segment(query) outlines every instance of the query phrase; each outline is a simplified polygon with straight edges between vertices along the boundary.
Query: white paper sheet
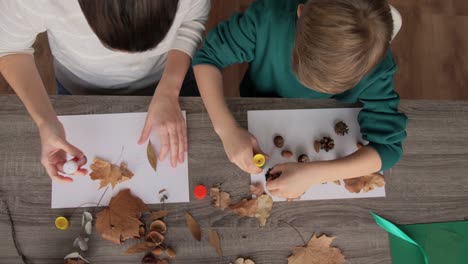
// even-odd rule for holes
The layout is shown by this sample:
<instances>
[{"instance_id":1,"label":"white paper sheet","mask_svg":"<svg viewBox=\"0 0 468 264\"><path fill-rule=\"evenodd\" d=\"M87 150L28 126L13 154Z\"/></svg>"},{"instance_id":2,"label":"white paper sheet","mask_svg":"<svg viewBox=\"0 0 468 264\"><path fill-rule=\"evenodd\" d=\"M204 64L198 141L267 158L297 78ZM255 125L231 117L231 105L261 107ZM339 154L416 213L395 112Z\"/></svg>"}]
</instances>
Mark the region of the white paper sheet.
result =
<instances>
[{"instance_id":1,"label":"white paper sheet","mask_svg":"<svg viewBox=\"0 0 468 264\"><path fill-rule=\"evenodd\" d=\"M117 184L113 190L110 186L100 204L104 206L108 205L110 198L116 194L122 189L130 189L132 193L140 198L147 204L153 204L160 203L158 192L162 189L167 189L169 196L166 203L189 202L189 188L187 154L183 164L179 164L176 168L171 168L169 156L162 162L158 160L157 172L155 172L148 162L146 152L147 144L138 145L137 142L145 122L146 113L125 113L121 114L80 115L68 116L59 116L59 119L64 125L68 141L83 151L89 160L85 167L87 170L95 157L102 158L119 165L122 161L127 163L129 169L135 174L132 179ZM52 191L51 208L73 208L83 206L95 206L106 188L99 189L99 180L94 181L88 176L73 176L74 182L69 184L52 181ZM160 143L158 135L153 131L150 138L158 154L160 149Z\"/></svg>"},{"instance_id":2,"label":"white paper sheet","mask_svg":"<svg viewBox=\"0 0 468 264\"><path fill-rule=\"evenodd\" d=\"M307 154L311 160L331 160L349 155L357 150L356 143L358 142L367 143L361 139L359 123L358 125L357 118L360 108L342 108L338 109L315 109L293 110L282 110L248 111L248 126L249 130L257 139L262 150L270 156L265 165L263 173L256 175L251 175L251 179L252 183L259 182L265 183L265 174L267 170L277 164L288 162L297 162L297 157L302 154ZM301 198L301 200L312 200L335 199L354 198L377 197L385 197L385 187L378 188L370 192L357 194L348 192L344 187L343 181L341 181L341 186L331 183L317 185L310 188ZM332 151L326 152L322 150L317 154L314 149L313 145L315 140L319 140L325 136L329 136L333 138L335 142L335 147ZM349 127L349 133L344 136L337 136L334 130L335 123L339 121L344 121ZM281 135L285 141L284 147L280 149L274 145L273 140L276 135ZM293 158L287 159L282 157L280 152L284 149L290 149L294 154ZM285 200L274 196L274 201L283 201Z\"/></svg>"}]
</instances>

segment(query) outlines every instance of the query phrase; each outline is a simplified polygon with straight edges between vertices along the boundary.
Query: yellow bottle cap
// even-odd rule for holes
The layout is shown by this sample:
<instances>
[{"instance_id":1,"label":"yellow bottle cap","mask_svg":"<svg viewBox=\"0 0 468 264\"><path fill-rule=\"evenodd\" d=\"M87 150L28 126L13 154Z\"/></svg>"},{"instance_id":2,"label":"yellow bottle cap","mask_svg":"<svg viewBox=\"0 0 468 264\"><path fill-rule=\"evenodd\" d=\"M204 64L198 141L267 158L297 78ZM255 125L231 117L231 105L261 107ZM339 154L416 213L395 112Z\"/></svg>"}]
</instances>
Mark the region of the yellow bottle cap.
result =
<instances>
[{"instance_id":1,"label":"yellow bottle cap","mask_svg":"<svg viewBox=\"0 0 468 264\"><path fill-rule=\"evenodd\" d=\"M69 226L69 220L66 218L62 216L60 216L55 219L55 224L56 228L57 228L61 230L67 230Z\"/></svg>"},{"instance_id":2,"label":"yellow bottle cap","mask_svg":"<svg viewBox=\"0 0 468 264\"><path fill-rule=\"evenodd\" d=\"M266 159L264 155L260 154L256 154L253 159L256 166L259 167L263 167L266 161Z\"/></svg>"}]
</instances>

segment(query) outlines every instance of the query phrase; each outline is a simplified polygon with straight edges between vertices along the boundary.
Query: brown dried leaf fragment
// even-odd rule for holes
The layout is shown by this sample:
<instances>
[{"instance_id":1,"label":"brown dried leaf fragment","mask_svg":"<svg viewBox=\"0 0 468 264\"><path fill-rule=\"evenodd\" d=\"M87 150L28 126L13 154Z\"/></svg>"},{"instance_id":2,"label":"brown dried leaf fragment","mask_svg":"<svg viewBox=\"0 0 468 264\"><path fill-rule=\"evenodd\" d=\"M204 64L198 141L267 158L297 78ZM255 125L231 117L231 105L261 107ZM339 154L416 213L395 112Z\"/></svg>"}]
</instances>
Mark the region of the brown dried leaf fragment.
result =
<instances>
[{"instance_id":1,"label":"brown dried leaf fragment","mask_svg":"<svg viewBox=\"0 0 468 264\"><path fill-rule=\"evenodd\" d=\"M157 211L151 212L150 219L152 221L154 221L162 218L168 215L170 211L166 210L159 210L161 211Z\"/></svg>"},{"instance_id":2,"label":"brown dried leaf fragment","mask_svg":"<svg viewBox=\"0 0 468 264\"><path fill-rule=\"evenodd\" d=\"M219 208L223 210L226 208L228 208L231 202L231 199L229 193L223 192L221 191L219 187L214 187L210 189L210 196L212 203L214 207Z\"/></svg>"},{"instance_id":3,"label":"brown dried leaf fragment","mask_svg":"<svg viewBox=\"0 0 468 264\"><path fill-rule=\"evenodd\" d=\"M142 242L144 243L141 243L134 245L126 250L125 253L126 254L131 254L142 253L147 251L153 248L155 244L147 242Z\"/></svg>"},{"instance_id":4,"label":"brown dried leaf fragment","mask_svg":"<svg viewBox=\"0 0 468 264\"><path fill-rule=\"evenodd\" d=\"M188 211L186 211L185 214L185 218L186 224L192 235L197 241L200 241L201 239L201 229L199 224L198 223Z\"/></svg>"},{"instance_id":5,"label":"brown dried leaf fragment","mask_svg":"<svg viewBox=\"0 0 468 264\"><path fill-rule=\"evenodd\" d=\"M243 199L237 203L230 206L231 209L237 214L241 216L256 217L259 221L262 227L266 225L266 222L269 217L271 213L273 202L272 198L268 194L264 194L256 198L248 200L249 199Z\"/></svg>"},{"instance_id":6,"label":"brown dried leaf fragment","mask_svg":"<svg viewBox=\"0 0 468 264\"><path fill-rule=\"evenodd\" d=\"M383 187L385 185L385 181L384 176L383 176L379 173L374 173L372 174L355 178L348 179L344 179L345 187L349 192L353 193L368 192L374 190L374 189Z\"/></svg>"},{"instance_id":7,"label":"brown dried leaf fragment","mask_svg":"<svg viewBox=\"0 0 468 264\"><path fill-rule=\"evenodd\" d=\"M214 248L215 248L217 255L221 257L222 255L221 243L220 242L219 236L216 230L212 229L210 229L209 235L208 237L210 245Z\"/></svg>"},{"instance_id":8,"label":"brown dried leaf fragment","mask_svg":"<svg viewBox=\"0 0 468 264\"><path fill-rule=\"evenodd\" d=\"M155 172L157 168L157 155L153 145L151 141L149 140L147 147L147 158L149 163L154 170Z\"/></svg>"},{"instance_id":9,"label":"brown dried leaf fragment","mask_svg":"<svg viewBox=\"0 0 468 264\"><path fill-rule=\"evenodd\" d=\"M288 257L288 264L321 264L325 263L330 264L345 264L345 259L341 252L339 248L331 247L331 244L335 237L329 237L325 235L318 237L314 234L306 246L302 246L293 248L293 252L291 256Z\"/></svg>"},{"instance_id":10,"label":"brown dried leaf fragment","mask_svg":"<svg viewBox=\"0 0 468 264\"><path fill-rule=\"evenodd\" d=\"M100 185L99 189L106 187L110 183L113 189L117 184L130 179L135 175L128 168L126 164L122 162L119 166L111 163L103 159L96 158L93 162L90 167L91 170L90 177L93 180L100 180Z\"/></svg>"},{"instance_id":11,"label":"brown dried leaf fragment","mask_svg":"<svg viewBox=\"0 0 468 264\"><path fill-rule=\"evenodd\" d=\"M140 226L144 224L139 220L142 212L148 211L147 206L139 198L132 195L129 189L125 190L122 190L114 197L111 200L108 208L103 210L96 215L96 228L103 238L112 242L118 244L130 238L140 238Z\"/></svg>"},{"instance_id":12,"label":"brown dried leaf fragment","mask_svg":"<svg viewBox=\"0 0 468 264\"><path fill-rule=\"evenodd\" d=\"M250 185L250 190L251 194L256 196L257 197L258 197L264 194L265 192L262 182L257 182Z\"/></svg>"}]
</instances>

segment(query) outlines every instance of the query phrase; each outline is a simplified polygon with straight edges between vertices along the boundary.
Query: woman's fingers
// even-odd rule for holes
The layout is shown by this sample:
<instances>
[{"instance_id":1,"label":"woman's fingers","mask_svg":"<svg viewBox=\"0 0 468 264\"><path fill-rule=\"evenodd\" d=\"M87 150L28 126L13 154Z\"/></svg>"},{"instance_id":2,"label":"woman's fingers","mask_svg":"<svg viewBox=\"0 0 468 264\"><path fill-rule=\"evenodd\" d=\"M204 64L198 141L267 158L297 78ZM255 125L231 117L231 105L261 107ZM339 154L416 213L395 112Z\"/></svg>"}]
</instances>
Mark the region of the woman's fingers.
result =
<instances>
[{"instance_id":1,"label":"woman's fingers","mask_svg":"<svg viewBox=\"0 0 468 264\"><path fill-rule=\"evenodd\" d=\"M171 163L172 167L175 167L177 164L178 150L179 144L178 133L174 125L168 128L170 143L170 149Z\"/></svg>"},{"instance_id":2,"label":"woman's fingers","mask_svg":"<svg viewBox=\"0 0 468 264\"><path fill-rule=\"evenodd\" d=\"M169 134L166 128L161 128L159 129L158 130L158 134L160 138L161 144L161 148L159 158L161 161L164 160L170 148L170 143Z\"/></svg>"},{"instance_id":3,"label":"woman's fingers","mask_svg":"<svg viewBox=\"0 0 468 264\"><path fill-rule=\"evenodd\" d=\"M184 139L185 135L183 131L184 129L184 128L181 123L178 126L178 140L179 138L178 147L178 159L179 163L183 163L184 162L185 150L185 142L186 140Z\"/></svg>"}]
</instances>

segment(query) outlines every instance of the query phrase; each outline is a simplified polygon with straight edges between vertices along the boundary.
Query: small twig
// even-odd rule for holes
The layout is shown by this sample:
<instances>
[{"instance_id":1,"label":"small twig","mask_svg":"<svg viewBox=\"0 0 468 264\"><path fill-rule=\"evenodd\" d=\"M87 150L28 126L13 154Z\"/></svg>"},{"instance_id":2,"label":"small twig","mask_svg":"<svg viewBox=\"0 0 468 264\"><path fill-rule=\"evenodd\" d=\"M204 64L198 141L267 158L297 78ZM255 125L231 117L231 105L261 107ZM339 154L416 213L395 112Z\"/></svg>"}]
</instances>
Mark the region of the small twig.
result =
<instances>
[{"instance_id":1,"label":"small twig","mask_svg":"<svg viewBox=\"0 0 468 264\"><path fill-rule=\"evenodd\" d=\"M11 233L12 239L16 250L18 255L20 256L23 262L23 263L27 264L31 264L31 263L23 253L19 244L16 234L16 230L12 215L7 201L2 190L0 190L0 196L1 200L5 207L6 212L10 223Z\"/></svg>"},{"instance_id":2,"label":"small twig","mask_svg":"<svg viewBox=\"0 0 468 264\"><path fill-rule=\"evenodd\" d=\"M307 244L304 239L303 237L297 228L295 227L283 220L279 220L279 222L282 222L294 229L300 237L303 242L303 245L306 246Z\"/></svg>"},{"instance_id":3,"label":"small twig","mask_svg":"<svg viewBox=\"0 0 468 264\"><path fill-rule=\"evenodd\" d=\"M99 206L103 198L110 186L108 185L107 187L101 196L96 206L93 211L92 215L94 215L96 210Z\"/></svg>"}]
</instances>

